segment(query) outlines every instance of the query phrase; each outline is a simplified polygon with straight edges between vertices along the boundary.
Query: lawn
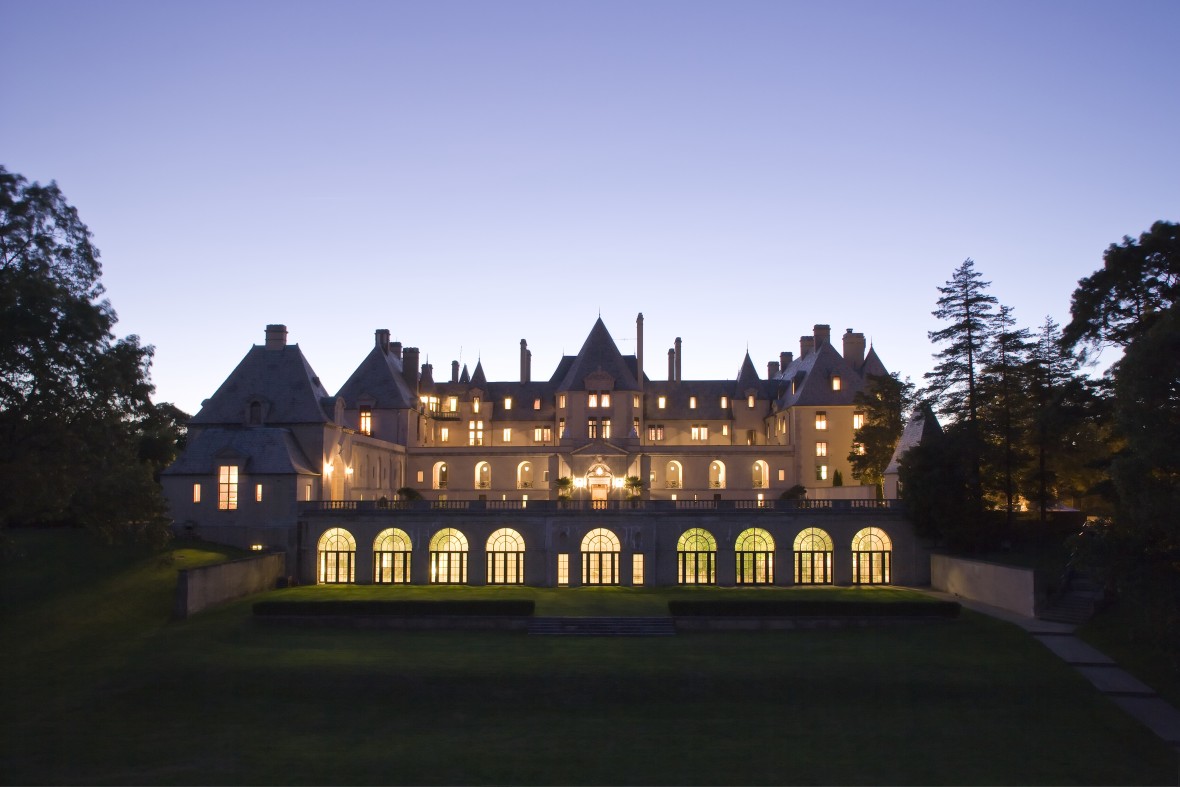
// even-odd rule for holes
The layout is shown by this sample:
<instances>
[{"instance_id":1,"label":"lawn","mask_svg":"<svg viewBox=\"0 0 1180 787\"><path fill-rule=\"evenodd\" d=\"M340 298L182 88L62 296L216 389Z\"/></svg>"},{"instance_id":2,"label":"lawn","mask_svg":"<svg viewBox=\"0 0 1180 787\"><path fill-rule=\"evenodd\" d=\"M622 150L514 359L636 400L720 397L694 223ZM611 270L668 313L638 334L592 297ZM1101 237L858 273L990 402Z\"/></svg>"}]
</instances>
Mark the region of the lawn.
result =
<instances>
[{"instance_id":1,"label":"lawn","mask_svg":"<svg viewBox=\"0 0 1180 787\"><path fill-rule=\"evenodd\" d=\"M1168 784L1175 781L1176 755L1016 627L970 614L954 621L838 630L690 634L651 639L567 638L500 633L362 631L255 626L247 599L179 623L168 620L175 567L223 559L219 549L205 544L167 555L108 555L73 532L61 538L22 533L30 563L4 566L1 656L6 662L0 776L6 783L225 783L582 784L971 783ZM538 614L610 614L628 604L651 611L666 603L669 591L582 590L537 592ZM297 588L267 597L365 595L371 588ZM79 571L79 545L105 565L82 578L62 579L58 571ZM492 589L433 588L424 597Z\"/></svg>"}]
</instances>

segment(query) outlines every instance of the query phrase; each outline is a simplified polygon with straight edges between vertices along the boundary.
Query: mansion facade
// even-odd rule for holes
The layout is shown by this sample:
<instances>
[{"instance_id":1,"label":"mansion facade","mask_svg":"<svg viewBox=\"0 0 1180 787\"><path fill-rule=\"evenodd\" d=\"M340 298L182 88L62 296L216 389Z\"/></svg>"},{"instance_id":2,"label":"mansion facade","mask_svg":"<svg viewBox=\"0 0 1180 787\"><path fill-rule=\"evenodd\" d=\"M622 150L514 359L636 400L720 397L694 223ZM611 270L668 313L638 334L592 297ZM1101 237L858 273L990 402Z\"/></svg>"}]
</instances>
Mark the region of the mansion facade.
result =
<instances>
[{"instance_id":1,"label":"mansion facade","mask_svg":"<svg viewBox=\"0 0 1180 787\"><path fill-rule=\"evenodd\" d=\"M577 584L792 584L796 582L922 582L929 574L908 523L893 501L876 501L874 487L855 484L848 459L863 416L854 399L885 367L861 334L846 330L837 352L826 324L800 339L798 356L785 351L760 374L747 352L733 380L684 380L679 337L668 351L666 380L645 374L642 313L636 320L636 354L624 356L599 318L577 354L563 357L547 380L534 380L528 342L521 340L519 379L488 382L481 363L471 372L452 361L449 377L440 381L416 349L390 341L389 330L376 330L373 346L335 396L329 394L296 344L288 344L285 325L268 325L263 345L255 345L190 422L187 447L162 477L177 531L246 548L287 550L291 572L304 582L407 582Z\"/></svg>"}]
</instances>

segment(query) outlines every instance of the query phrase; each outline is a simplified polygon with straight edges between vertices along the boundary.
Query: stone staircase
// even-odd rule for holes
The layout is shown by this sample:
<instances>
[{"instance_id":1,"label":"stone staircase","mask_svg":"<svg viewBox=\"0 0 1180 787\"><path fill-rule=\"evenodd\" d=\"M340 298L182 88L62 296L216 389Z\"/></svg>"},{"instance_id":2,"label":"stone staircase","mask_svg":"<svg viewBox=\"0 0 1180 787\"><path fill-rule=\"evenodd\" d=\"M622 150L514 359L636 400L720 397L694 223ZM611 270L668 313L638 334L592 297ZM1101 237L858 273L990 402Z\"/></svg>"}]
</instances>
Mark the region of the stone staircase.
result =
<instances>
[{"instance_id":1,"label":"stone staircase","mask_svg":"<svg viewBox=\"0 0 1180 787\"><path fill-rule=\"evenodd\" d=\"M1087 577L1081 575L1072 577L1066 590L1044 608L1038 611L1037 617L1042 620L1077 625L1087 622L1093 616L1098 602L1102 599L1103 591L1099 586Z\"/></svg>"},{"instance_id":2,"label":"stone staircase","mask_svg":"<svg viewBox=\"0 0 1180 787\"><path fill-rule=\"evenodd\" d=\"M673 636L676 632L673 619L668 617L534 617L529 622L527 632L531 635L602 636Z\"/></svg>"}]
</instances>

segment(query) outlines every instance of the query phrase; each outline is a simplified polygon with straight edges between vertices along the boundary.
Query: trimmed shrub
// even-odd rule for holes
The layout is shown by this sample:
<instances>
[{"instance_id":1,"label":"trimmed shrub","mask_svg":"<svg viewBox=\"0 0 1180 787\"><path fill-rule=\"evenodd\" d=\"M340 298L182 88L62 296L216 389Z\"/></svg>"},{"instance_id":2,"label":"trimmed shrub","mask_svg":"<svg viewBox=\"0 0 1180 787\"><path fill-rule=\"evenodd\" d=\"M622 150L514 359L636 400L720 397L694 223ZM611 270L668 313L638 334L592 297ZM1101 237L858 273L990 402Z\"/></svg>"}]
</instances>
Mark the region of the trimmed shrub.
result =
<instances>
[{"instance_id":1,"label":"trimmed shrub","mask_svg":"<svg viewBox=\"0 0 1180 787\"><path fill-rule=\"evenodd\" d=\"M814 617L837 618L878 618L891 617L914 618L953 618L959 616L960 604L950 601L907 601L887 602L812 600L671 600L668 606L671 615L689 617Z\"/></svg>"},{"instance_id":2,"label":"trimmed shrub","mask_svg":"<svg viewBox=\"0 0 1180 787\"><path fill-rule=\"evenodd\" d=\"M395 601L373 600L329 600L325 601L264 601L253 604L253 614L260 617L279 616L309 616L354 617L389 616L410 617L439 616L479 616L494 617L533 616L535 604L533 600L405 600Z\"/></svg>"}]
</instances>

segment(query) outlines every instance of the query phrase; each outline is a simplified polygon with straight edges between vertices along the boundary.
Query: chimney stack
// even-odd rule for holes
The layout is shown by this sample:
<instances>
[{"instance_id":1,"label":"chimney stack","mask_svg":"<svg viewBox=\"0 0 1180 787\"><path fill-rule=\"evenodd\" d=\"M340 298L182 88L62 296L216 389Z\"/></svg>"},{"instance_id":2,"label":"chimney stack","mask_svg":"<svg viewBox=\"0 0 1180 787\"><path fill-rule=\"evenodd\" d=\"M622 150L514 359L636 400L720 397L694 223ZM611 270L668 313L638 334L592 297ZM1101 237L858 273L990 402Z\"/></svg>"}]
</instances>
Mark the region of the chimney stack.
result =
<instances>
[{"instance_id":1,"label":"chimney stack","mask_svg":"<svg viewBox=\"0 0 1180 787\"><path fill-rule=\"evenodd\" d=\"M421 367L421 383L424 385L431 385L434 383L432 373L433 368L432 364L424 363Z\"/></svg>"},{"instance_id":2,"label":"chimney stack","mask_svg":"<svg viewBox=\"0 0 1180 787\"><path fill-rule=\"evenodd\" d=\"M531 380L531 352L527 348L527 343L525 339L521 339L520 344L521 349L520 362L520 379L521 383L529 383Z\"/></svg>"},{"instance_id":3,"label":"chimney stack","mask_svg":"<svg viewBox=\"0 0 1180 787\"><path fill-rule=\"evenodd\" d=\"M405 347L403 353L403 375L411 391L416 395L418 390L419 370L419 349L415 347Z\"/></svg>"},{"instance_id":4,"label":"chimney stack","mask_svg":"<svg viewBox=\"0 0 1180 787\"><path fill-rule=\"evenodd\" d=\"M637 372L638 384L641 392L643 389L643 380L644 376L643 365L643 324L644 320L642 312L637 315L636 326L636 344Z\"/></svg>"},{"instance_id":5,"label":"chimney stack","mask_svg":"<svg viewBox=\"0 0 1180 787\"><path fill-rule=\"evenodd\" d=\"M825 324L815 324L813 329L815 340L815 347L817 350L830 343L830 326Z\"/></svg>"},{"instance_id":6,"label":"chimney stack","mask_svg":"<svg viewBox=\"0 0 1180 787\"><path fill-rule=\"evenodd\" d=\"M778 361L770 361L768 364L768 379L772 379L777 378L780 372L780 365Z\"/></svg>"},{"instance_id":7,"label":"chimney stack","mask_svg":"<svg viewBox=\"0 0 1180 787\"><path fill-rule=\"evenodd\" d=\"M786 370L793 361L793 353L784 351L780 353L780 370L785 373Z\"/></svg>"},{"instance_id":8,"label":"chimney stack","mask_svg":"<svg viewBox=\"0 0 1180 787\"><path fill-rule=\"evenodd\" d=\"M865 338L863 333L854 333L852 329L848 328L843 336L843 357L855 370L859 372L864 363L866 343Z\"/></svg>"},{"instance_id":9,"label":"chimney stack","mask_svg":"<svg viewBox=\"0 0 1180 787\"><path fill-rule=\"evenodd\" d=\"M676 350L673 348L668 349L668 382L674 382L675 380Z\"/></svg>"},{"instance_id":10,"label":"chimney stack","mask_svg":"<svg viewBox=\"0 0 1180 787\"><path fill-rule=\"evenodd\" d=\"M377 329L375 332L375 347L383 352L388 355L390 339L390 331L387 329Z\"/></svg>"},{"instance_id":11,"label":"chimney stack","mask_svg":"<svg viewBox=\"0 0 1180 787\"><path fill-rule=\"evenodd\" d=\"M282 349L286 346L287 332L286 326L281 324L268 324L265 330L265 349L272 350Z\"/></svg>"},{"instance_id":12,"label":"chimney stack","mask_svg":"<svg viewBox=\"0 0 1180 787\"><path fill-rule=\"evenodd\" d=\"M392 342L390 346L392 351L393 355L400 360L402 357L402 342Z\"/></svg>"},{"instance_id":13,"label":"chimney stack","mask_svg":"<svg viewBox=\"0 0 1180 787\"><path fill-rule=\"evenodd\" d=\"M675 380L678 384L682 379L682 341L680 337L676 337L674 344L675 346Z\"/></svg>"},{"instance_id":14,"label":"chimney stack","mask_svg":"<svg viewBox=\"0 0 1180 787\"><path fill-rule=\"evenodd\" d=\"M815 348L815 336L800 336L800 357L804 358L812 352Z\"/></svg>"},{"instance_id":15,"label":"chimney stack","mask_svg":"<svg viewBox=\"0 0 1180 787\"><path fill-rule=\"evenodd\" d=\"M459 363L457 360L453 360L451 364L451 368L452 372L451 377L451 383L459 383Z\"/></svg>"}]
</instances>

